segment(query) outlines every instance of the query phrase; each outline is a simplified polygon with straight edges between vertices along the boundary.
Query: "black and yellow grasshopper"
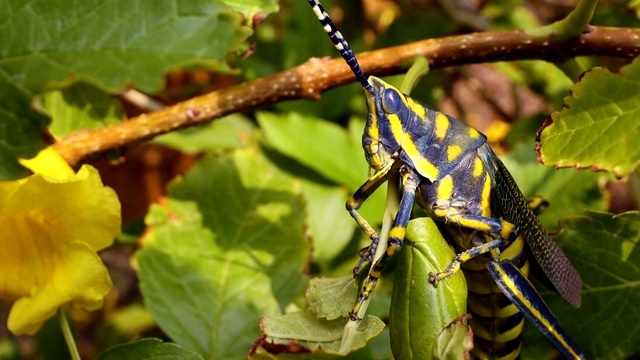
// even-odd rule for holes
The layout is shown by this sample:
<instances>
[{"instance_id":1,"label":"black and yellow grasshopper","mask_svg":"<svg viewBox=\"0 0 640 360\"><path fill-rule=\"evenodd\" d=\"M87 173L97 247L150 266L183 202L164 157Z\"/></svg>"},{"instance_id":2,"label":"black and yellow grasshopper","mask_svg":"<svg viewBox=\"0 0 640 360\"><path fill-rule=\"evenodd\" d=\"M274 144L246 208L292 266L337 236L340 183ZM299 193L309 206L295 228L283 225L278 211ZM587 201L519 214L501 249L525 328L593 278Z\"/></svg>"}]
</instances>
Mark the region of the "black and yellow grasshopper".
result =
<instances>
[{"instance_id":1,"label":"black and yellow grasshopper","mask_svg":"<svg viewBox=\"0 0 640 360\"><path fill-rule=\"evenodd\" d=\"M373 290L387 261L402 245L413 205L416 200L432 218L439 222L449 241L459 253L447 268L440 272L431 274L429 280L435 284L463 268L469 286L468 307L473 316L471 322L475 340L474 355L479 358L515 359L519 357L524 313L565 357L573 359L585 358L560 325L528 279L530 253L534 257L557 290L568 302L577 307L581 301L581 279L569 261L543 228L508 171L486 142L486 137L475 129L402 93L394 87L373 76L366 78L348 44L317 0L308 0L329 37L365 90L368 109L368 118L362 140L366 160L375 172L347 201L347 210L373 242L361 252L361 259L354 269L356 275L365 263L371 261L378 245L379 235L357 211L364 201L395 173L401 174L402 198L390 232L386 252L374 265L365 282L358 302L351 313L352 319L357 319L360 309Z\"/></svg>"}]
</instances>

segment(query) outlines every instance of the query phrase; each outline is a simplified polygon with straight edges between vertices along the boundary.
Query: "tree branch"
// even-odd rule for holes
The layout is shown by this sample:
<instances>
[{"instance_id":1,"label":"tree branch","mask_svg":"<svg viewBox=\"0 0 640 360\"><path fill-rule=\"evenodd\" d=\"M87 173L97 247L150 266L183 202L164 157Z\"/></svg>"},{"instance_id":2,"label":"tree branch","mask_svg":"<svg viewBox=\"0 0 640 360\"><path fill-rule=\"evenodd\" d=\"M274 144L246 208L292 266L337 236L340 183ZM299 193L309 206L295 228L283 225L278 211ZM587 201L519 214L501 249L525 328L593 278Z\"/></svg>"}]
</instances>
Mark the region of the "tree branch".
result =
<instances>
[{"instance_id":1,"label":"tree branch","mask_svg":"<svg viewBox=\"0 0 640 360\"><path fill-rule=\"evenodd\" d=\"M283 72L209 93L148 114L144 114L126 121L97 130L74 133L52 145L72 166L91 155L113 149L131 143L146 140L158 135L182 128L205 123L232 113L240 112L286 100L305 98L318 99L324 91L355 80L350 70L341 58L331 60L314 58L301 65ZM611 28L591 26L584 33L572 39L558 40L554 34L542 37L528 34L522 30L477 33L425 40L399 46L357 54L365 74L379 76L401 73L415 56L427 57L431 69L474 63L532 59L562 62L576 56L609 56L631 58L640 55L640 29L630 28Z\"/></svg>"}]
</instances>

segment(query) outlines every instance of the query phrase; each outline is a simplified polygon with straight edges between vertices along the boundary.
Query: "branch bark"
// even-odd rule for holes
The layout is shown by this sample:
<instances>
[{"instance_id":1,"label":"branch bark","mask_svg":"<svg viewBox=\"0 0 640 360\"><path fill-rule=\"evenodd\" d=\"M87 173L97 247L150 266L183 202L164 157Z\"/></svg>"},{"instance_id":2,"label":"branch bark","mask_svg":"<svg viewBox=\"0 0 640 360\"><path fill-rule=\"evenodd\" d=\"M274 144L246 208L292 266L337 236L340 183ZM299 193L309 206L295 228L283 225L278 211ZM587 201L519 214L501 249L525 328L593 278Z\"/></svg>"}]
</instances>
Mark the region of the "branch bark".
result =
<instances>
[{"instance_id":1,"label":"branch bark","mask_svg":"<svg viewBox=\"0 0 640 360\"><path fill-rule=\"evenodd\" d=\"M182 128L202 124L232 113L241 112L286 100L305 98L318 99L324 91L354 81L354 76L341 58L329 60L314 58L301 65L283 72L202 95L166 108L130 119L126 121L97 130L74 133L54 144L53 148L74 166L86 157L132 143L146 140L158 135ZM583 34L571 39L559 40L553 35L543 37L531 35L522 30L477 33L424 40L404 45L362 53L357 55L365 74L379 76L403 73L412 59L420 55L427 58L431 69L475 63L534 59L561 62L576 56L608 56L630 58L640 55L640 29L630 28L613 28L590 26Z\"/></svg>"}]
</instances>

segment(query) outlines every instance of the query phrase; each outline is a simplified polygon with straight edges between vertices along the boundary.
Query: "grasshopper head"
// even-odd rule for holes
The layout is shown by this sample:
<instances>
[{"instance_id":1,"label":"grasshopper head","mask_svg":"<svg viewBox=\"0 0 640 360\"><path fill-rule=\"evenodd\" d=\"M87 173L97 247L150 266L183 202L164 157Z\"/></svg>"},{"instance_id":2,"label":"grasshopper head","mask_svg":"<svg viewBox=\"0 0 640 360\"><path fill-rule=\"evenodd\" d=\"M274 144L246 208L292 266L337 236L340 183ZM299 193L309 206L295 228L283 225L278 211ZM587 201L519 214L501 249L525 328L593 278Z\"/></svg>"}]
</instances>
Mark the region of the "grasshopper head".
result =
<instances>
[{"instance_id":1,"label":"grasshopper head","mask_svg":"<svg viewBox=\"0 0 640 360\"><path fill-rule=\"evenodd\" d=\"M377 171L381 169L400 149L403 136L403 127L400 120L403 119L403 112L407 110L406 105L406 97L398 89L374 76L370 76L368 80L370 87L365 88L366 92L368 111L368 117L363 136L362 145L365 152L365 157L371 168Z\"/></svg>"}]
</instances>

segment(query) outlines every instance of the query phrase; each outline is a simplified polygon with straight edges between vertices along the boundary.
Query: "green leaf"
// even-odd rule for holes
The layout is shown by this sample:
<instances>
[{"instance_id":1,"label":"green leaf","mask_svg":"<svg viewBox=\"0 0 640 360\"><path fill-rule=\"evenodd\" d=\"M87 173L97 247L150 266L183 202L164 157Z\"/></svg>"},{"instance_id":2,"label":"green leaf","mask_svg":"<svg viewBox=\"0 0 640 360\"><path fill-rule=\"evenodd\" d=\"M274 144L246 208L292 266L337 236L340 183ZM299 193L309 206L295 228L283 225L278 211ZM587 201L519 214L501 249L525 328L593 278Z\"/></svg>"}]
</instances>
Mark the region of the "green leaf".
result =
<instances>
[{"instance_id":1,"label":"green leaf","mask_svg":"<svg viewBox=\"0 0 640 360\"><path fill-rule=\"evenodd\" d=\"M471 327L465 324L466 320L471 315L467 315L457 319L443 330L438 337L434 345L431 359L449 359L453 360L460 359L466 359L470 358L470 352L473 347L473 333Z\"/></svg>"},{"instance_id":2,"label":"green leaf","mask_svg":"<svg viewBox=\"0 0 640 360\"><path fill-rule=\"evenodd\" d=\"M265 343L286 345L291 346L291 341L313 352L337 354L340 349L344 326L347 321L343 319L329 320L318 318L313 314L308 312L296 312L282 315L266 317L261 322L261 327L267 338ZM350 351L363 347L368 340L378 335L385 326L381 320L373 316L368 316L366 321L361 322Z\"/></svg>"},{"instance_id":3,"label":"green leaf","mask_svg":"<svg viewBox=\"0 0 640 360\"><path fill-rule=\"evenodd\" d=\"M509 170L524 195L528 197L535 196L543 196L550 202L550 206L539 217L544 226L549 232L558 228L558 220L563 217L582 213L586 210L606 210L607 204L604 190L599 183L604 174L590 171L578 171L574 169L557 169L541 166L536 160L533 141L518 145L513 151L502 158L505 165Z\"/></svg>"},{"instance_id":4,"label":"green leaf","mask_svg":"<svg viewBox=\"0 0 640 360\"><path fill-rule=\"evenodd\" d=\"M124 306L109 314L105 319L107 324L119 334L127 335L131 338L139 336L143 332L156 326L152 316L146 308L141 303L135 303L130 305Z\"/></svg>"},{"instance_id":5,"label":"green leaf","mask_svg":"<svg viewBox=\"0 0 640 360\"><path fill-rule=\"evenodd\" d=\"M149 227L138 257L141 286L148 307L160 327L176 342L212 359L243 358L259 333L257 326L259 317L280 312L305 290L303 272L309 258L310 246L303 234L304 208L293 181L268 162L253 149L246 148L221 157L207 157L170 188L170 200L165 207L153 207L146 220Z\"/></svg>"},{"instance_id":6,"label":"green leaf","mask_svg":"<svg viewBox=\"0 0 640 360\"><path fill-rule=\"evenodd\" d=\"M261 322L261 328L266 338L261 340L261 347L252 358L257 359L288 359L287 353L296 354L296 359L308 359L341 357L362 348L379 335L385 329L385 325L378 317L369 315L363 322L355 322L346 319L356 301L357 295L354 278L350 275L339 278L315 278L310 281L306 295L308 306L307 310L303 312L294 312L282 315L267 316ZM277 355L268 356L268 349L277 348ZM349 336L345 337L348 328Z\"/></svg>"},{"instance_id":7,"label":"green leaf","mask_svg":"<svg viewBox=\"0 0 640 360\"><path fill-rule=\"evenodd\" d=\"M258 121L265 134L265 141L270 147L312 169L325 178L337 184L346 185L350 192L354 192L366 181L369 167L364 157L361 142L364 124L358 121L350 121L348 131L337 125L323 120L294 113L284 115L262 112L257 114ZM364 218L371 219L372 224L378 223L375 219L380 219L384 208L384 197L382 191L378 191L367 200L359 211Z\"/></svg>"},{"instance_id":8,"label":"green leaf","mask_svg":"<svg viewBox=\"0 0 640 360\"><path fill-rule=\"evenodd\" d=\"M195 65L212 70L228 71L225 58L228 52L238 49L252 31L243 25L243 16L252 16L257 12L274 11L274 0L245 2L235 7L246 13L236 14L220 0L173 1L165 0L151 2L138 0L130 1L120 0L69 2L57 0L7 0L0 7L0 38L4 39L0 60L0 125L0 179L16 179L29 173L18 164L16 158L31 158L45 146L45 127L50 120L32 109L32 98L52 88L60 88L79 80L112 93L130 84L146 92L157 92L163 85L163 76L168 70ZM72 92L65 94L65 103L83 103L85 99ZM53 128L56 135L68 132L70 123L65 121ZM58 111L72 111L58 108L53 113L59 115ZM100 111L98 104L92 111ZM112 107L100 101L105 106Z\"/></svg>"},{"instance_id":9,"label":"green leaf","mask_svg":"<svg viewBox=\"0 0 640 360\"><path fill-rule=\"evenodd\" d=\"M261 13L269 13L278 11L278 0L221 0L224 4L228 6L237 12L242 14L246 19L252 19L256 14Z\"/></svg>"},{"instance_id":10,"label":"green leaf","mask_svg":"<svg viewBox=\"0 0 640 360\"><path fill-rule=\"evenodd\" d=\"M584 216L577 216L564 219L561 224L562 230L555 239L581 275L583 283L582 305L580 309L573 308L554 291L540 291L566 331L570 334L587 358L618 359L625 359L640 350L640 332L637 325L640 320L640 314L637 310L637 305L640 301L640 224L640 212L629 212L618 215L596 212L589 212ZM544 343L537 331L529 331L524 342L529 345Z\"/></svg>"},{"instance_id":11,"label":"green leaf","mask_svg":"<svg viewBox=\"0 0 640 360\"><path fill-rule=\"evenodd\" d=\"M153 139L153 143L158 143L187 153L194 154L207 151L219 152L230 149L246 146L254 136L255 125L243 115L239 114L233 114L203 125L180 130L161 135Z\"/></svg>"},{"instance_id":12,"label":"green leaf","mask_svg":"<svg viewBox=\"0 0 640 360\"><path fill-rule=\"evenodd\" d=\"M0 7L0 38L8 39L0 58L0 72L10 74L17 85L32 93L40 93L45 86L55 83L59 84L72 80L84 80L114 92L129 83L146 92L155 92L162 87L164 73L179 66L197 63L212 68L222 68L224 58L228 52L238 48L251 31L241 25L243 17L228 10L221 1L206 1L202 0L183 2L172 0L165 0L152 2L115 0L78 2L71 6L65 1L37 0L33 1L11 0L7 6Z\"/></svg>"},{"instance_id":13,"label":"green leaf","mask_svg":"<svg viewBox=\"0 0 640 360\"><path fill-rule=\"evenodd\" d=\"M17 158L32 158L45 146L44 137L45 129L49 122L48 118L34 111L30 105L31 95L15 84L11 78L12 74L7 74L0 70L0 117L0 180L12 180L29 175L30 171L20 165Z\"/></svg>"},{"instance_id":14,"label":"green leaf","mask_svg":"<svg viewBox=\"0 0 640 360\"><path fill-rule=\"evenodd\" d=\"M293 113L284 116L271 113L262 112L257 114L258 121L265 134L265 138L269 145L286 155L313 169L322 175L338 184L345 184L354 192L366 179L368 167L363 155L361 140L357 141L338 125L315 118ZM357 137L361 136L362 127L361 126Z\"/></svg>"},{"instance_id":15,"label":"green leaf","mask_svg":"<svg viewBox=\"0 0 640 360\"><path fill-rule=\"evenodd\" d=\"M637 143L640 138L640 124L637 120L640 116L640 59L636 58L633 63L622 68L619 74L613 74L603 68L594 68L584 74L580 82L572 88L572 96L564 98L565 107L561 111L553 113L540 134L539 155L542 163L559 167L590 167L596 170L605 170L613 172L617 177L625 177L640 164L640 148Z\"/></svg>"},{"instance_id":16,"label":"green leaf","mask_svg":"<svg viewBox=\"0 0 640 360\"><path fill-rule=\"evenodd\" d=\"M313 259L323 269L328 269L331 265L331 260L344 251L346 246L351 239L356 230L357 224L344 209L347 196L344 187L336 186L330 186L310 181L302 181L302 187L305 200L306 199L308 214L308 230L312 237L314 245Z\"/></svg>"},{"instance_id":17,"label":"green leaf","mask_svg":"<svg viewBox=\"0 0 640 360\"><path fill-rule=\"evenodd\" d=\"M53 120L49 130L57 140L68 135L72 132L80 129L85 130L92 130L101 128L107 125L117 123L122 120L123 116L120 106L117 100L99 89L89 84L85 83L79 82L61 90L56 90L43 94L43 106L47 113Z\"/></svg>"},{"instance_id":18,"label":"green leaf","mask_svg":"<svg viewBox=\"0 0 640 360\"><path fill-rule=\"evenodd\" d=\"M453 249L442 236L432 219L424 217L412 220L408 224L405 244L401 249L395 275L389 322L393 354L396 359L430 359L437 338L445 327L467 312L467 288L465 278L461 271L439 282L437 287L429 281L429 273L435 273L444 270L456 255Z\"/></svg>"},{"instance_id":19,"label":"green leaf","mask_svg":"<svg viewBox=\"0 0 640 360\"><path fill-rule=\"evenodd\" d=\"M172 360L170 359L181 360L199 360L203 359L200 355L192 351L185 349L174 343L163 343L161 339L147 338L133 342L116 346L106 350L97 357L96 360L134 360L155 359Z\"/></svg>"},{"instance_id":20,"label":"green leaf","mask_svg":"<svg viewBox=\"0 0 640 360\"><path fill-rule=\"evenodd\" d=\"M317 315L317 317L324 318L328 320L332 320L347 316L353 308L358 296L355 281L352 275L348 275L340 278L315 278L310 280L307 290L306 297L309 306L309 310Z\"/></svg>"}]
</instances>

